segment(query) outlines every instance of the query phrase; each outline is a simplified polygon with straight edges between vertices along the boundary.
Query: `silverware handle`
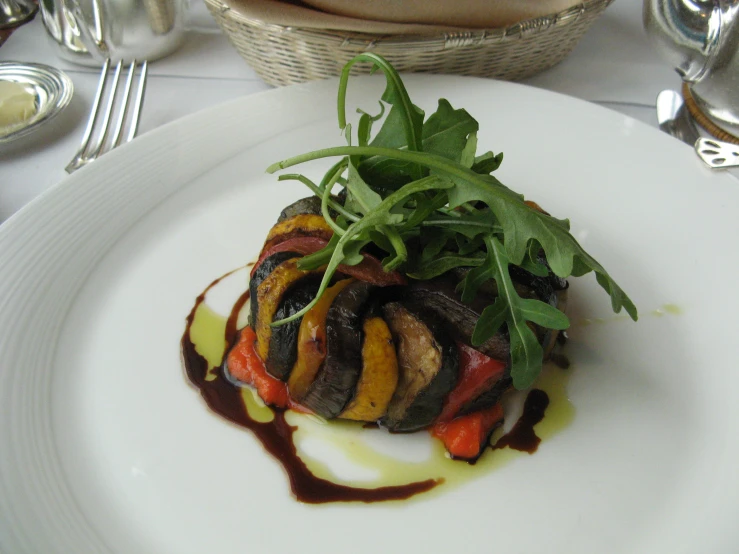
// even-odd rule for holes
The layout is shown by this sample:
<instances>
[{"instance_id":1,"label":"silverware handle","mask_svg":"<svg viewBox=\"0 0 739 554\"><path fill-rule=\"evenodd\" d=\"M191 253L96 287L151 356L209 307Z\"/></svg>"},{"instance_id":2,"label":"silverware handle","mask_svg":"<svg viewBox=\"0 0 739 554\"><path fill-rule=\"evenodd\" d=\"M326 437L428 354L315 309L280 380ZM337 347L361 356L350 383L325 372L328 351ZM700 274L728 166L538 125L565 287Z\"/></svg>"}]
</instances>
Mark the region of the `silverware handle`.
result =
<instances>
[{"instance_id":1,"label":"silverware handle","mask_svg":"<svg viewBox=\"0 0 739 554\"><path fill-rule=\"evenodd\" d=\"M695 144L695 149L699 157L711 168L726 168L739 166L739 146L726 142L704 138L699 138Z\"/></svg>"}]
</instances>

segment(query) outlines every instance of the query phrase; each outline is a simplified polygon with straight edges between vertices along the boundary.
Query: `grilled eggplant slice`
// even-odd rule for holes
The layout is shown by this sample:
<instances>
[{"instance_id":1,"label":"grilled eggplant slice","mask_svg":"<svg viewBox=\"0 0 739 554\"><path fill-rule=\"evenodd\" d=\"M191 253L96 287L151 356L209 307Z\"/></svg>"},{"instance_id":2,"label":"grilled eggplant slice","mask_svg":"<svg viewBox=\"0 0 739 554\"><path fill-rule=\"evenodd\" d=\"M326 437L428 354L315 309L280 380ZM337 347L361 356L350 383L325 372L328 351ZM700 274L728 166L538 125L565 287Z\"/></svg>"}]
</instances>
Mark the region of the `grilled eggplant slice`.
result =
<instances>
[{"instance_id":1,"label":"grilled eggplant slice","mask_svg":"<svg viewBox=\"0 0 739 554\"><path fill-rule=\"evenodd\" d=\"M259 286L270 273L277 267L284 262L296 256L296 254L289 252L280 252L266 258L253 269L251 276L249 285L250 295L250 323L253 328L256 324L259 304L257 291Z\"/></svg>"},{"instance_id":2,"label":"grilled eggplant slice","mask_svg":"<svg viewBox=\"0 0 739 554\"><path fill-rule=\"evenodd\" d=\"M301 214L306 214L321 215L321 198L317 196L310 196L297 201L283 209L277 221L278 223Z\"/></svg>"},{"instance_id":3,"label":"grilled eggplant slice","mask_svg":"<svg viewBox=\"0 0 739 554\"><path fill-rule=\"evenodd\" d=\"M326 320L326 355L325 360L302 403L317 414L327 419L335 418L342 412L353 395L362 369L361 334L360 324L364 307L368 300L370 293L374 287L368 283L357 281L348 285L336 296L327 313Z\"/></svg>"},{"instance_id":4,"label":"grilled eggplant slice","mask_svg":"<svg viewBox=\"0 0 739 554\"><path fill-rule=\"evenodd\" d=\"M560 331L551 329L547 329L542 341L544 353L544 360L548 360L550 357L559 337ZM568 295L568 289L567 288L555 291L555 296L553 305L564 313L566 308Z\"/></svg>"},{"instance_id":5,"label":"grilled eggplant slice","mask_svg":"<svg viewBox=\"0 0 739 554\"><path fill-rule=\"evenodd\" d=\"M271 375L283 381L287 380L296 362L299 331L303 317L273 328L268 350L268 354L265 360L265 367ZM312 276L303 279L284 295L274 315L274 320L284 319L298 312L311 302L317 293L320 283L320 277Z\"/></svg>"},{"instance_id":6,"label":"grilled eggplant slice","mask_svg":"<svg viewBox=\"0 0 739 554\"><path fill-rule=\"evenodd\" d=\"M456 283L451 279L444 277L428 281L418 281L409 288L407 296L409 301L425 310L430 311L443 321L449 332L458 340L467 344L471 344L471 336L482 311L493 300L480 295L470 304L463 303L460 296L455 290ZM500 332L476 348L484 354L495 359L507 362L509 358L510 346L507 334Z\"/></svg>"},{"instance_id":7,"label":"grilled eggplant slice","mask_svg":"<svg viewBox=\"0 0 739 554\"><path fill-rule=\"evenodd\" d=\"M395 348L391 333L385 321L379 317L367 317L363 322L362 372L357 386L355 395L339 417L345 419L361 421L376 421L384 415L398 383L398 366Z\"/></svg>"},{"instance_id":8,"label":"grilled eggplant slice","mask_svg":"<svg viewBox=\"0 0 739 554\"><path fill-rule=\"evenodd\" d=\"M301 402L307 393L325 359L326 353L326 319L327 313L336 296L348 285L354 280L345 279L328 288L317 302L303 317L301 322L297 340L297 359L288 380L288 387L291 397L298 402Z\"/></svg>"},{"instance_id":9,"label":"grilled eggplant slice","mask_svg":"<svg viewBox=\"0 0 739 554\"><path fill-rule=\"evenodd\" d=\"M285 220L300 214L305 214L322 215L321 202L321 198L317 196L311 196L299 200L288 206L282 211L277 221L278 223ZM343 188L342 192L337 195L331 195L332 199L342 205L344 204L346 194ZM333 209L329 208L329 215L335 219L338 214Z\"/></svg>"},{"instance_id":10,"label":"grilled eggplant slice","mask_svg":"<svg viewBox=\"0 0 739 554\"><path fill-rule=\"evenodd\" d=\"M535 298L551 304L556 292L567 288L567 281L557 276L550 271L547 276L538 276L518 266L510 265L509 270L514 287L519 296L523 298ZM491 297L497 296L497 286L494 280L488 280L479 288L479 293ZM449 272L452 277L458 281L462 281L471 269L467 268L455 268ZM536 260L548 268L546 260L542 252Z\"/></svg>"},{"instance_id":11,"label":"grilled eggplant slice","mask_svg":"<svg viewBox=\"0 0 739 554\"><path fill-rule=\"evenodd\" d=\"M299 214L288 219L281 221L272 227L266 239L262 252L265 252L277 244L294 237L303 236L319 237L329 241L334 232L321 215L309 214Z\"/></svg>"},{"instance_id":12,"label":"grilled eggplant slice","mask_svg":"<svg viewBox=\"0 0 739 554\"><path fill-rule=\"evenodd\" d=\"M382 423L386 427L392 431L401 432L412 432L429 426L441 412L445 396L451 391L456 384L458 375L458 353L454 343L433 314L413 311L398 302L392 302L383 306L383 312L396 344L399 368L399 382Z\"/></svg>"},{"instance_id":13,"label":"grilled eggplant slice","mask_svg":"<svg viewBox=\"0 0 739 554\"><path fill-rule=\"evenodd\" d=\"M510 366L507 366L505 375L497 381L488 389L471 401L463 406L457 413L458 416L469 414L477 411L484 410L493 406L499 402L502 396L512 385L512 380L510 376Z\"/></svg>"},{"instance_id":14,"label":"grilled eggplant slice","mask_svg":"<svg viewBox=\"0 0 739 554\"><path fill-rule=\"evenodd\" d=\"M285 294L300 281L310 276L317 276L323 274L320 270L307 271L299 270L297 266L298 258L292 258L277 266L262 282L257 288L258 313L253 325L257 338L257 352L262 360L266 362L270 349L270 343L273 331L271 324L275 319L275 315Z\"/></svg>"}]
</instances>

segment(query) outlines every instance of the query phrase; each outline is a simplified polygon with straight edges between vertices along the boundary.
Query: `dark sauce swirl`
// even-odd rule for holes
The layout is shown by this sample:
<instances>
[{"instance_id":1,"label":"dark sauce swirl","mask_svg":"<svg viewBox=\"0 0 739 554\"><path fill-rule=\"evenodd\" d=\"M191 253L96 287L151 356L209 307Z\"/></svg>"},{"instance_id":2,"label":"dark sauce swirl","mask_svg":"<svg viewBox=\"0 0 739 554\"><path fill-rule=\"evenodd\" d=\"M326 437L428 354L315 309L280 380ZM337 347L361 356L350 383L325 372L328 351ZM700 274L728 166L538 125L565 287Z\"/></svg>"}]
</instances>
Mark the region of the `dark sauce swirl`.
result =
<instances>
[{"instance_id":1,"label":"dark sauce swirl","mask_svg":"<svg viewBox=\"0 0 739 554\"><path fill-rule=\"evenodd\" d=\"M298 501L311 504L359 501L364 503L406 499L430 490L444 480L431 479L398 486L388 486L376 488L357 488L331 482L313 475L297 453L293 437L296 428L288 424L285 418L285 411L273 408L274 419L266 423L255 421L250 417L242 399L239 387L229 382L224 373L222 363L215 380L207 381L208 363L196 350L190 336L190 331L197 309L203 302L208 291L222 280L225 276L213 282L198 298L187 319L187 325L181 341L181 352L187 376L193 385L198 388L207 405L212 411L237 425L249 429L262 444L265 450L282 465L288 476L292 493ZM227 344L232 345L237 337L237 322L239 313L249 298L248 290L237 300L227 321L225 336Z\"/></svg>"},{"instance_id":2,"label":"dark sauce swirl","mask_svg":"<svg viewBox=\"0 0 739 554\"><path fill-rule=\"evenodd\" d=\"M510 431L505 435L500 438L492 448L497 449L508 447L512 449L526 452L530 454L534 453L542 440L535 433L534 426L543 419L547 408L549 404L549 399L547 393L539 389L534 389L529 392L525 401L522 415Z\"/></svg>"}]
</instances>

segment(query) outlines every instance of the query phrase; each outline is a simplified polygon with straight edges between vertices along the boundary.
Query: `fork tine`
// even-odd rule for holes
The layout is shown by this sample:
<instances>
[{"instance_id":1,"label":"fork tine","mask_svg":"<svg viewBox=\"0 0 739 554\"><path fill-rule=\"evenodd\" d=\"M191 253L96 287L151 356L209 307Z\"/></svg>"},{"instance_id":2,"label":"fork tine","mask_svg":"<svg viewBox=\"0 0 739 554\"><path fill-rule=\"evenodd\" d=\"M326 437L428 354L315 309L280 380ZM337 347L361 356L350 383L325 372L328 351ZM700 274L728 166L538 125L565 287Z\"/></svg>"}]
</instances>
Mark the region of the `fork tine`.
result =
<instances>
[{"instance_id":1,"label":"fork tine","mask_svg":"<svg viewBox=\"0 0 739 554\"><path fill-rule=\"evenodd\" d=\"M80 167L80 163L89 145L93 130L99 114L99 109L103 94L106 87L107 76L110 65L110 59L106 59L101 71L97 90L83 136L80 148L65 169L69 174Z\"/></svg>"},{"instance_id":2,"label":"fork tine","mask_svg":"<svg viewBox=\"0 0 739 554\"><path fill-rule=\"evenodd\" d=\"M110 126L110 122L116 103L116 95L122 69L123 62L119 61L116 67L111 90L108 99L107 106L102 124L100 138L89 156L94 159L98 157L108 150L104 150L109 134Z\"/></svg>"},{"instance_id":3,"label":"fork tine","mask_svg":"<svg viewBox=\"0 0 739 554\"><path fill-rule=\"evenodd\" d=\"M120 145L121 132L126 119L127 114L129 110L131 90L137 63L135 58L128 67L128 72L122 100L122 106L119 112L114 134L111 143L111 148L114 148Z\"/></svg>"},{"instance_id":4,"label":"fork tine","mask_svg":"<svg viewBox=\"0 0 739 554\"><path fill-rule=\"evenodd\" d=\"M123 67L123 61L117 63L113 77L109 77L110 59L106 59L102 69L97 92L90 114L80 148L65 169L69 173L71 173L124 142L129 142L136 134L142 109L148 72L148 60L139 63L135 59L128 65L125 88L122 94L117 94ZM105 110L103 111L103 95L108 94ZM141 66L138 80L135 84L137 66ZM135 99L133 99L133 87L137 88ZM118 117L112 127L111 122L114 116ZM130 120L130 125L126 125L126 120ZM102 124L98 123L102 116ZM99 137L95 141L94 136Z\"/></svg>"},{"instance_id":5,"label":"fork tine","mask_svg":"<svg viewBox=\"0 0 739 554\"><path fill-rule=\"evenodd\" d=\"M148 60L145 60L141 67L141 71L138 83L138 90L131 123L127 137L125 142L130 142L134 137L137 131L142 108L148 73Z\"/></svg>"}]
</instances>

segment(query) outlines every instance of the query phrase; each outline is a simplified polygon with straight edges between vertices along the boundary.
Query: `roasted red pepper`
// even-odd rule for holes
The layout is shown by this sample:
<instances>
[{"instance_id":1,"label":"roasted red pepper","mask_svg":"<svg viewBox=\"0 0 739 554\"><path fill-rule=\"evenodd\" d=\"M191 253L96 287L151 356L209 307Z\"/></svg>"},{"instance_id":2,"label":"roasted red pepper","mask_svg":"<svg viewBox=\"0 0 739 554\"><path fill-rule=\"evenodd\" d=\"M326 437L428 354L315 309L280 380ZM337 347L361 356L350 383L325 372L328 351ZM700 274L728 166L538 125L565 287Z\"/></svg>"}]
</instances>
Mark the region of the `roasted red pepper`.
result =
<instances>
[{"instance_id":1,"label":"roasted red pepper","mask_svg":"<svg viewBox=\"0 0 739 554\"><path fill-rule=\"evenodd\" d=\"M363 261L356 265L350 266L342 264L338 266L338 271L359 280L378 286L402 285L406 283L404 276L396 271L386 272L377 258L365 253ZM328 241L318 237L302 236L288 239L273 246L263 252L258 261L252 268L252 274L264 259L276 253L283 252L292 252L302 255L307 255L319 251L327 245Z\"/></svg>"},{"instance_id":2,"label":"roasted red pepper","mask_svg":"<svg viewBox=\"0 0 739 554\"><path fill-rule=\"evenodd\" d=\"M442 440L448 452L455 458L474 459L479 456L492 431L503 420L503 410L499 403L492 407L463 416L457 418L447 422L437 422L431 429L432 435Z\"/></svg>"},{"instance_id":3,"label":"roasted red pepper","mask_svg":"<svg viewBox=\"0 0 739 554\"><path fill-rule=\"evenodd\" d=\"M448 421L455 417L462 407L490 388L503 377L506 367L505 363L491 358L458 341L459 362L460 374L457 386L450 392L446 399L441 413L437 420L441 422Z\"/></svg>"},{"instance_id":4,"label":"roasted red pepper","mask_svg":"<svg viewBox=\"0 0 739 554\"><path fill-rule=\"evenodd\" d=\"M256 351L256 335L251 327L247 327L241 332L238 342L231 350L227 358L228 369L232 376L240 381L253 386L261 398L267 404L281 408L292 407L286 384L268 374L263 362L259 357Z\"/></svg>"}]
</instances>

